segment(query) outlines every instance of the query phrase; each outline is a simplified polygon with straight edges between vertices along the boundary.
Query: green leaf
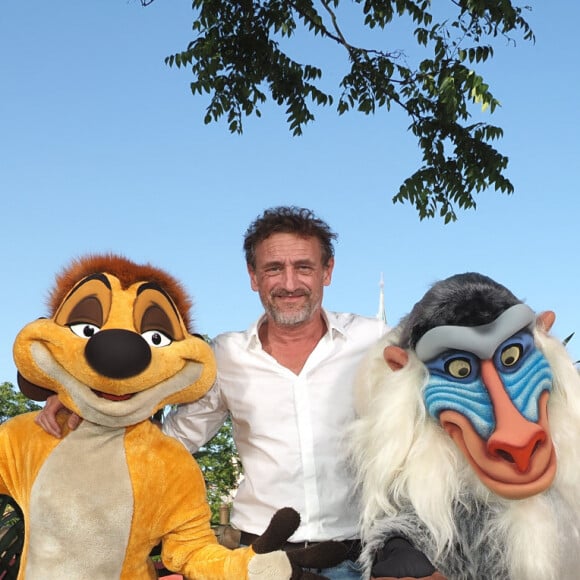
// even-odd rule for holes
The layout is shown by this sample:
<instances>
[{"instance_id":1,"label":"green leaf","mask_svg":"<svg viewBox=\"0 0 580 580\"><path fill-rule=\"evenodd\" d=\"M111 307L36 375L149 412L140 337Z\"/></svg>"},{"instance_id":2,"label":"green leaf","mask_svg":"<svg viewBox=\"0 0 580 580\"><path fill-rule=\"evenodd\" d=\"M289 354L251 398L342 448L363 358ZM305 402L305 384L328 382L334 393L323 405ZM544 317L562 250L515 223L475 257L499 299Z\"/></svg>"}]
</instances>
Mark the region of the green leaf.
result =
<instances>
[{"instance_id":1,"label":"green leaf","mask_svg":"<svg viewBox=\"0 0 580 580\"><path fill-rule=\"evenodd\" d=\"M404 181L393 201L413 204L421 219L439 216L446 223L457 219L455 209L472 209L476 207L474 195L492 189L505 194L513 193L513 186L506 175L508 159L489 144L502 138L502 129L480 124L470 125L473 111L493 114L500 104L476 69L494 57L494 44L498 38L513 45L515 33L532 42L535 36L524 17L525 9L509 1L461 0L445 7L429 0L356 0L351 7L359 10L366 29L387 29L398 19L411 21L414 26L406 49L387 47L391 35L386 32L380 46L359 45L352 38L377 39L344 23L340 0L326 0L317 6L310 0L259 0L193 0L193 37L185 49L165 58L169 67L190 67L193 78L190 88L196 99L206 94L209 100L203 118L206 124L223 119L231 133L243 133L243 118L252 115L261 116L258 105L271 101L285 111L288 128L296 137L314 120L317 108L335 105L339 115L355 110L366 115L398 106L408 117L410 131L419 145L418 169ZM344 50L346 73L333 89L324 79L317 53L305 54L298 44L306 33ZM416 52L421 55L415 65L409 56ZM297 60L293 54L302 54L304 62ZM470 71L464 62L476 68Z\"/></svg>"}]
</instances>

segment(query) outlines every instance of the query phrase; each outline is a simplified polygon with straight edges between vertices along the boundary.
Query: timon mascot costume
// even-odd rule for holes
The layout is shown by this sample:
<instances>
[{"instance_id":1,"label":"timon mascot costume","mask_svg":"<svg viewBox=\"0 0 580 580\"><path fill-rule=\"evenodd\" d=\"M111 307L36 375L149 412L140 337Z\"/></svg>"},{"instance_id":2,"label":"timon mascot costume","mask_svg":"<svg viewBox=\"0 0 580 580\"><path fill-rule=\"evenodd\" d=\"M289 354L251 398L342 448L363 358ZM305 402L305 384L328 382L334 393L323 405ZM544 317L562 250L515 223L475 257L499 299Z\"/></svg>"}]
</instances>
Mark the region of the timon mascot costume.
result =
<instances>
[{"instance_id":1,"label":"timon mascot costume","mask_svg":"<svg viewBox=\"0 0 580 580\"><path fill-rule=\"evenodd\" d=\"M352 457L362 493L362 557L368 578L447 578L451 580L575 580L580 578L580 376L560 340L548 334L556 316L551 311L537 315L506 288L483 275L465 272L434 284L405 319L372 349L361 366L355 394L358 417L351 430Z\"/></svg>"},{"instance_id":2,"label":"timon mascot costume","mask_svg":"<svg viewBox=\"0 0 580 580\"><path fill-rule=\"evenodd\" d=\"M50 316L31 322L20 331L14 343L14 355L21 391L33 396L50 391L57 393L64 404L85 420L75 431L68 431L63 421L64 436L57 440L34 423L35 412L17 416L0 426L0 493L11 495L22 508L25 519L25 545L18 577L33 580L143 580L157 577L149 553L162 540L162 558L167 568L196 580L253 580L321 578L304 571L301 566L329 567L343 558L342 545L329 543L289 556L280 548L298 525L299 515L288 507L276 513L264 534L250 547L230 550L218 544L212 529L202 473L192 457L181 444L164 435L149 419L162 406L192 401L202 396L213 384L216 372L212 350L204 340L190 332L190 302L178 281L156 267L135 264L121 256L107 254L82 257L58 275L49 300Z\"/></svg>"}]
</instances>

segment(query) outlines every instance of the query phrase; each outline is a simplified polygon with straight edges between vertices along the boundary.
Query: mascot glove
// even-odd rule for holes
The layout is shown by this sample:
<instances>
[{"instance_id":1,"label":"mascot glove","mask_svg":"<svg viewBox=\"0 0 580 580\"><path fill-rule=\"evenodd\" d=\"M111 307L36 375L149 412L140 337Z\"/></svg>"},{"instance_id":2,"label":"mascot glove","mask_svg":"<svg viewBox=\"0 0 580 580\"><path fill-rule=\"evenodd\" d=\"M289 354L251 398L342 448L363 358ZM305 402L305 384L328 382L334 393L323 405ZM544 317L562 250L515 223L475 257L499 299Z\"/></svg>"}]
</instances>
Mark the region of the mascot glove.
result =
<instances>
[{"instance_id":1,"label":"mascot glove","mask_svg":"<svg viewBox=\"0 0 580 580\"><path fill-rule=\"evenodd\" d=\"M404 538L400 537L395 537L386 541L381 549L376 556L376 560L371 573L372 580L389 580L393 579L402 580L445 580L445 577L436 571L434 567L425 555Z\"/></svg>"},{"instance_id":2,"label":"mascot glove","mask_svg":"<svg viewBox=\"0 0 580 580\"><path fill-rule=\"evenodd\" d=\"M447 578L438 572L435 572L431 575L420 578L410 577L397 578L395 577L379 577L371 576L371 580L447 580Z\"/></svg>"},{"instance_id":3,"label":"mascot glove","mask_svg":"<svg viewBox=\"0 0 580 580\"><path fill-rule=\"evenodd\" d=\"M300 515L293 508L282 508L274 514L267 529L251 546L256 555L250 561L248 567L248 574L249 580L323 580L325 577L303 570L303 568L321 568L332 567L345 560L347 551L345 546L340 542L331 541L318 543L310 547L293 550L287 552L282 550L288 539L297 528L300 522Z\"/></svg>"}]
</instances>

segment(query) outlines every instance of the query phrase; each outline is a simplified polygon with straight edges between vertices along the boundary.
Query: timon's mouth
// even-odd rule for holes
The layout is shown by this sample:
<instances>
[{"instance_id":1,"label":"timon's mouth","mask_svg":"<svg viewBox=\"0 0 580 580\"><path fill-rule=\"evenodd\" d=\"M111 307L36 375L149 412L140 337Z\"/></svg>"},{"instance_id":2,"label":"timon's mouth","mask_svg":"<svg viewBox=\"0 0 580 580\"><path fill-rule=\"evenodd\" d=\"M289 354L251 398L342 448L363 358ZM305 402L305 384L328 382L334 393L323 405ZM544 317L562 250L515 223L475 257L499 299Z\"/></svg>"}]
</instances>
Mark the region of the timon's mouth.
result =
<instances>
[{"instance_id":1,"label":"timon's mouth","mask_svg":"<svg viewBox=\"0 0 580 580\"><path fill-rule=\"evenodd\" d=\"M98 397L103 398L107 400L114 401L125 401L130 399L137 393L131 393L120 395L110 394L112 393L106 393L102 391L91 389Z\"/></svg>"}]
</instances>

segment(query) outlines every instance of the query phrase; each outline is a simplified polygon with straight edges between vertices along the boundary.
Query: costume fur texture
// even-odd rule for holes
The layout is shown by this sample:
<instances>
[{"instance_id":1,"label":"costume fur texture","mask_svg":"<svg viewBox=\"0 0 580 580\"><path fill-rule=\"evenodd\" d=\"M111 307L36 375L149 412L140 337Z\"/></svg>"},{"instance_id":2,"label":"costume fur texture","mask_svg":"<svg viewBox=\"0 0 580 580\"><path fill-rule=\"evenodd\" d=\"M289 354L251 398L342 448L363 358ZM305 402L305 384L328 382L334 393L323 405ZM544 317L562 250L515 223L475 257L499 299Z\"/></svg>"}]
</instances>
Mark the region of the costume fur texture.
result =
<instances>
[{"instance_id":1,"label":"costume fur texture","mask_svg":"<svg viewBox=\"0 0 580 580\"><path fill-rule=\"evenodd\" d=\"M557 473L550 487L541 493L522 499L507 499L494 493L482 483L448 434L426 410L422 394L430 374L413 350L407 320L403 322L375 345L362 363L355 391L355 398L358 417L350 432L351 457L362 495L363 510L361 520L364 549L361 558L369 578L375 554L388 538L403 535L427 556L438 570L450 580L500 579L505 580L575 580L580 569L580 393L580 376L561 341L550 335L539 321L533 331L535 343L548 361L553 375L553 385L548 405L551 436L557 456ZM391 345L403 346L409 355L408 364L395 371L385 363L384 349Z\"/></svg>"},{"instance_id":2,"label":"costume fur texture","mask_svg":"<svg viewBox=\"0 0 580 580\"><path fill-rule=\"evenodd\" d=\"M205 394L215 380L215 361L209 344L189 331L189 301L178 282L164 272L148 265L140 266L118 255L90 256L75 262L59 276L50 299L50 316L31 322L19 332L13 347L21 387L26 393L46 389L58 394L64 404L85 420L71 433L63 423L64 436L57 440L34 423L35 412L13 418L0 426L0 493L11 495L23 510L25 521L25 544L18 579L135 580L157 578L149 553L156 544L163 540L162 559L168 568L196 580L290 578L290 563L283 552L256 554L252 547L230 550L218 544L212 529L203 476L196 462L181 444L163 434L148 418L165 405L193 401ZM247 572L252 560L254 572Z\"/></svg>"}]
</instances>

